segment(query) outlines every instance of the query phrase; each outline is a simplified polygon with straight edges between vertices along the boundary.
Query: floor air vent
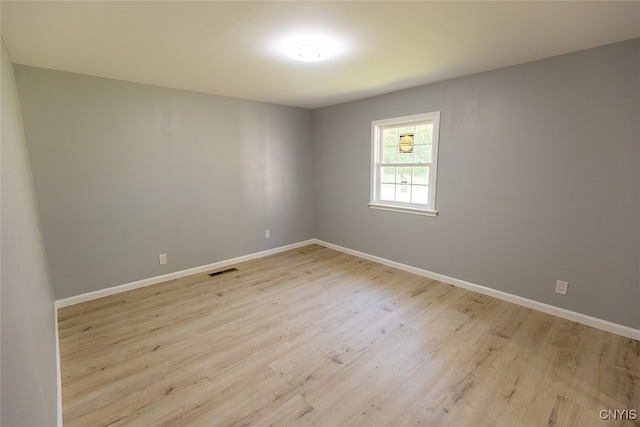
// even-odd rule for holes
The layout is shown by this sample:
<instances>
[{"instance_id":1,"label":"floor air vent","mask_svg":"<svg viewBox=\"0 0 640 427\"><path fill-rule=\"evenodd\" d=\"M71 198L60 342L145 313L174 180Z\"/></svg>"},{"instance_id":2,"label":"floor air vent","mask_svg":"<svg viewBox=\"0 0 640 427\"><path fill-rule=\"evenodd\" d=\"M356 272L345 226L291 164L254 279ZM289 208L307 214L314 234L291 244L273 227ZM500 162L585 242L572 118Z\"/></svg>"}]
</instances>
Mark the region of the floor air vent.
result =
<instances>
[{"instance_id":1,"label":"floor air vent","mask_svg":"<svg viewBox=\"0 0 640 427\"><path fill-rule=\"evenodd\" d=\"M231 268L229 269L223 270L215 272L208 274L211 277L213 277L227 273L232 272L238 271L238 269L236 268Z\"/></svg>"}]
</instances>

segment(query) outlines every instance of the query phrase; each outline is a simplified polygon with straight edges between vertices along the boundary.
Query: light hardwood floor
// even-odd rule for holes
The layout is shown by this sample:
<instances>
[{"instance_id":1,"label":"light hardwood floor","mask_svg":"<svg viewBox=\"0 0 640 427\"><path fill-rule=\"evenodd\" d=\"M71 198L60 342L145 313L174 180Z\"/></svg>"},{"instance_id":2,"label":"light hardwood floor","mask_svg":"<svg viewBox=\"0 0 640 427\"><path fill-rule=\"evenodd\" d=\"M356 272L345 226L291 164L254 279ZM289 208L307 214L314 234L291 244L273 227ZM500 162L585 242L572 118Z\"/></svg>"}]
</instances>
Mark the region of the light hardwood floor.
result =
<instances>
[{"instance_id":1,"label":"light hardwood floor","mask_svg":"<svg viewBox=\"0 0 640 427\"><path fill-rule=\"evenodd\" d=\"M59 316L64 423L65 427L113 425L216 426L543 426L640 425L640 420L600 420L600 410L640 410L640 342L572 322L315 245L235 265L238 271L212 277L200 274L60 309Z\"/></svg>"}]
</instances>

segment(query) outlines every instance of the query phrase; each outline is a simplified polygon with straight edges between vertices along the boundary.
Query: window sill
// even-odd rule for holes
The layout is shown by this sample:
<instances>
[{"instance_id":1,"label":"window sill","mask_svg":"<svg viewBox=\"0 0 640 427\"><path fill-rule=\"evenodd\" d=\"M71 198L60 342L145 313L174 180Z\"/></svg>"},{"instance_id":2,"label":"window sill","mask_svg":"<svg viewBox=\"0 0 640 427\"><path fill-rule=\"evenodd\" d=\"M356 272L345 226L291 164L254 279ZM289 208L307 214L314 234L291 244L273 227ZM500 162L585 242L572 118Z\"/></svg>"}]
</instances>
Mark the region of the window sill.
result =
<instances>
[{"instance_id":1,"label":"window sill","mask_svg":"<svg viewBox=\"0 0 640 427\"><path fill-rule=\"evenodd\" d=\"M392 205L388 205L373 203L368 203L368 206L373 209L397 212L411 214L433 217L438 216L438 211L408 207Z\"/></svg>"}]
</instances>

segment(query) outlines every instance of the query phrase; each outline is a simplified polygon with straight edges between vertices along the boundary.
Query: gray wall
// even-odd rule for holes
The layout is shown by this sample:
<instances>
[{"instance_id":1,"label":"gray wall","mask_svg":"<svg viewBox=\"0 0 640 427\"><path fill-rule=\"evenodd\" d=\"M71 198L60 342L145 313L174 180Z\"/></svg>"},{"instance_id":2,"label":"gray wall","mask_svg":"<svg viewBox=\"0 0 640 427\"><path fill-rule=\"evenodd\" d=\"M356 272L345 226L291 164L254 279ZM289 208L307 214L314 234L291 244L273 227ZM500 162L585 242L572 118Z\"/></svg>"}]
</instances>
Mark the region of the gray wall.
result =
<instances>
[{"instance_id":1,"label":"gray wall","mask_svg":"<svg viewBox=\"0 0 640 427\"><path fill-rule=\"evenodd\" d=\"M310 111L306 110L162 88L16 65L16 74L27 138L31 157L44 237L56 299L63 298L202 265L313 238L315 231ZM158 256L167 253L169 264L159 265ZM264 236L265 229L271 229L271 238L267 240Z\"/></svg>"},{"instance_id":2,"label":"gray wall","mask_svg":"<svg viewBox=\"0 0 640 427\"><path fill-rule=\"evenodd\" d=\"M55 324L54 303L40 229L34 189L13 69L3 42L1 48L1 203L0 293L1 344L0 395L1 416L0 424L7 427L18 426L54 426L57 422L57 394Z\"/></svg>"},{"instance_id":3,"label":"gray wall","mask_svg":"<svg viewBox=\"0 0 640 427\"><path fill-rule=\"evenodd\" d=\"M316 237L325 241L628 326L640 329L640 39L313 111L250 102L20 66L16 70L44 235L56 297L62 298ZM370 165L370 122L374 120L437 110L442 112L437 207L441 215L433 218L368 209ZM569 281L569 294L565 297L553 293L556 279ZM157 254L168 253L169 263L160 267ZM272 240L263 239L266 228L272 229Z\"/></svg>"},{"instance_id":4,"label":"gray wall","mask_svg":"<svg viewBox=\"0 0 640 427\"><path fill-rule=\"evenodd\" d=\"M321 240L628 326L640 329L640 39L626 42L313 111L316 206L316 235ZM371 120L441 110L441 124L436 219L368 209L370 166ZM570 283L567 297L553 293L557 278Z\"/></svg>"}]
</instances>

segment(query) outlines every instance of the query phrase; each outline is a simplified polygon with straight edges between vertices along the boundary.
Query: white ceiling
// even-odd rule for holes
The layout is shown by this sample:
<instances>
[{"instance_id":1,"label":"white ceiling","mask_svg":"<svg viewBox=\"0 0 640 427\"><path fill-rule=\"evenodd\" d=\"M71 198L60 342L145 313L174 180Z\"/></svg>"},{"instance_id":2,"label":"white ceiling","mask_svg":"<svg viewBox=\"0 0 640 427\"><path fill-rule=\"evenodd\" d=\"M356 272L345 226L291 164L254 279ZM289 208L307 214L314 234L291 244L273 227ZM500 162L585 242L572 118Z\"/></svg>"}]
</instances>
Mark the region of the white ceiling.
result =
<instances>
[{"instance_id":1,"label":"white ceiling","mask_svg":"<svg viewBox=\"0 0 640 427\"><path fill-rule=\"evenodd\" d=\"M602 45L640 37L640 2L590 1L564 2L515 2L347 1L195 1L10 1L2 0L2 36L14 63L260 101L310 108L320 107ZM340 45L341 51L327 61L314 63L295 62L277 49L277 43L301 35L307 38L314 33Z\"/></svg>"}]
</instances>

